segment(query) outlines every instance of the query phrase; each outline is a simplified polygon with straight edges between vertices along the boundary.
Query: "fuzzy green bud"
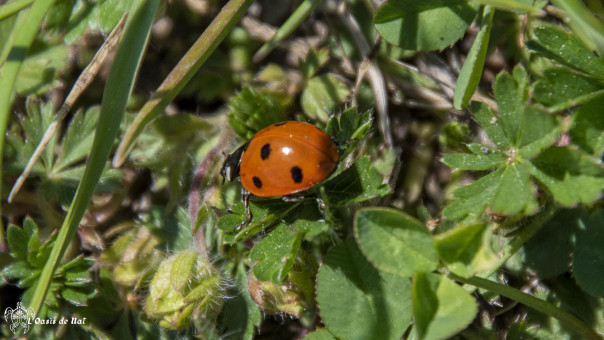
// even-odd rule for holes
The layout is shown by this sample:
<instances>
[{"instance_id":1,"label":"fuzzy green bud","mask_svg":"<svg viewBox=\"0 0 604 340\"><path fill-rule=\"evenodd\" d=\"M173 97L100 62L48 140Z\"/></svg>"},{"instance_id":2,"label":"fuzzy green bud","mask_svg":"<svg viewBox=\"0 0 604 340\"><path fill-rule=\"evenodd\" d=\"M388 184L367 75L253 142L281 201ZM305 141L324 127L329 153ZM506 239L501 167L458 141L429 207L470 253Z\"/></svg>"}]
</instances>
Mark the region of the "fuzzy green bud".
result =
<instances>
[{"instance_id":1,"label":"fuzzy green bud","mask_svg":"<svg viewBox=\"0 0 604 340\"><path fill-rule=\"evenodd\" d=\"M160 326L171 329L183 329L188 327L192 324L192 320L198 318L204 318L212 320L217 316L221 309L225 298L225 287L220 274L206 258L193 251L184 251L173 255L162 262L150 285L150 291L145 306L145 311L148 317L159 322Z\"/></svg>"}]
</instances>

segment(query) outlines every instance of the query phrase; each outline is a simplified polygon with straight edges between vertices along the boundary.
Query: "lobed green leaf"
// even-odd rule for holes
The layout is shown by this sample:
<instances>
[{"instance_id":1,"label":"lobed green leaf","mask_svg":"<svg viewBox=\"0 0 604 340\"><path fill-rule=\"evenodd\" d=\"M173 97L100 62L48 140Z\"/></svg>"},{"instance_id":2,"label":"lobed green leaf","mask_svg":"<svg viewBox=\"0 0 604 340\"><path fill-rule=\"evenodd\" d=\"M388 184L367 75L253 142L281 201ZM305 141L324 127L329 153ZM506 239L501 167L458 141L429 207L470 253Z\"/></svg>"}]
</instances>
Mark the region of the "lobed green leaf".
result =
<instances>
[{"instance_id":1,"label":"lobed green leaf","mask_svg":"<svg viewBox=\"0 0 604 340\"><path fill-rule=\"evenodd\" d=\"M512 144L516 146L520 132L520 126L522 118L522 109L526 102L526 74L524 74L524 79L522 79L522 71L516 70L525 70L517 66L514 70L514 75L503 73L498 74L493 85L494 94L499 110L499 114L506 135ZM516 76L516 72L520 73L518 79Z\"/></svg>"},{"instance_id":2,"label":"lobed green leaf","mask_svg":"<svg viewBox=\"0 0 604 340\"><path fill-rule=\"evenodd\" d=\"M562 64L598 78L604 79L604 62L598 57L574 35L567 32L556 26L540 24L537 26L533 26L532 30L535 40L529 42L527 46L535 52L541 54Z\"/></svg>"},{"instance_id":3,"label":"lobed green leaf","mask_svg":"<svg viewBox=\"0 0 604 340\"><path fill-rule=\"evenodd\" d=\"M312 78L307 82L306 87L303 91L301 97L301 105L305 113L313 118L325 121L332 113L336 112L339 105L350 95L350 91L344 80L333 74L323 74Z\"/></svg>"},{"instance_id":4,"label":"lobed green leaf","mask_svg":"<svg viewBox=\"0 0 604 340\"><path fill-rule=\"evenodd\" d=\"M252 270L257 279L263 281L271 281L275 283L282 283L287 277L293 265L304 234L284 223L280 223L271 233L254 246L250 254L250 259L257 261Z\"/></svg>"},{"instance_id":5,"label":"lobed green leaf","mask_svg":"<svg viewBox=\"0 0 604 340\"><path fill-rule=\"evenodd\" d=\"M478 273L482 273L493 269L497 263L497 258L490 245L491 239L491 232L487 224L472 224L468 225L461 225L449 230L434 237L434 245L442 262L446 264L448 269L454 273L463 277L469 277Z\"/></svg>"},{"instance_id":6,"label":"lobed green leaf","mask_svg":"<svg viewBox=\"0 0 604 340\"><path fill-rule=\"evenodd\" d=\"M443 162L448 166L455 169L468 170L487 170L502 165L504 165L508 157L506 154L500 151L476 144L481 148L480 154L474 154L460 153L447 155L443 158Z\"/></svg>"},{"instance_id":7,"label":"lobed green leaf","mask_svg":"<svg viewBox=\"0 0 604 340\"><path fill-rule=\"evenodd\" d=\"M554 116L547 113L532 105L525 105L522 110L522 116L520 124L520 137L517 145L519 149L517 153L525 159L529 159L534 157L555 142L560 132L560 125L557 121Z\"/></svg>"},{"instance_id":8,"label":"lobed green leaf","mask_svg":"<svg viewBox=\"0 0 604 340\"><path fill-rule=\"evenodd\" d=\"M567 68L559 67L553 67L545 70L543 74L543 78L533 83L533 100L546 106L552 106L556 105L562 107L571 107L575 102L581 101L581 97L588 96L594 92L601 90L604 86L602 82L597 80L572 71Z\"/></svg>"},{"instance_id":9,"label":"lobed green leaf","mask_svg":"<svg viewBox=\"0 0 604 340\"><path fill-rule=\"evenodd\" d=\"M410 289L410 283L409 279L381 272L375 269L363 256L353 239L348 239L331 248L325 257L317 278L317 300L322 320L329 331L337 337L347 339L400 339L411 322Z\"/></svg>"},{"instance_id":10,"label":"lobed green leaf","mask_svg":"<svg viewBox=\"0 0 604 340\"><path fill-rule=\"evenodd\" d=\"M412 297L413 303L413 314L417 333L419 338L427 340L432 339L443 339L451 337L468 326L476 316L478 309L477 304L472 296L460 286L449 279L436 274L417 272L413 279Z\"/></svg>"},{"instance_id":11,"label":"lobed green leaf","mask_svg":"<svg viewBox=\"0 0 604 340\"><path fill-rule=\"evenodd\" d=\"M506 150L511 147L511 140L507 136L504 127L499 118L485 103L477 102L473 102L471 108L474 116L478 122L483 128L491 141L500 148Z\"/></svg>"},{"instance_id":12,"label":"lobed green leaf","mask_svg":"<svg viewBox=\"0 0 604 340\"><path fill-rule=\"evenodd\" d=\"M325 192L330 203L339 206L355 202L360 202L383 196L390 192L390 186L383 184L383 178L378 171L371 166L371 162L365 155L356 161L351 167L345 170L324 184Z\"/></svg>"},{"instance_id":13,"label":"lobed green leaf","mask_svg":"<svg viewBox=\"0 0 604 340\"><path fill-rule=\"evenodd\" d=\"M409 216L402 213L397 210L385 208L366 208L358 211L355 216L354 231L359 246L363 253L372 264L381 271L403 277L411 277L415 271L433 271L438 264L438 257L430 234L425 226Z\"/></svg>"},{"instance_id":14,"label":"lobed green leaf","mask_svg":"<svg viewBox=\"0 0 604 340\"><path fill-rule=\"evenodd\" d=\"M604 186L604 166L598 161L578 150L568 147L551 147L543 152L537 157L530 162L529 170L536 179L551 192L553 196L557 201L566 206L572 206L578 203L589 203L601 197Z\"/></svg>"}]
</instances>

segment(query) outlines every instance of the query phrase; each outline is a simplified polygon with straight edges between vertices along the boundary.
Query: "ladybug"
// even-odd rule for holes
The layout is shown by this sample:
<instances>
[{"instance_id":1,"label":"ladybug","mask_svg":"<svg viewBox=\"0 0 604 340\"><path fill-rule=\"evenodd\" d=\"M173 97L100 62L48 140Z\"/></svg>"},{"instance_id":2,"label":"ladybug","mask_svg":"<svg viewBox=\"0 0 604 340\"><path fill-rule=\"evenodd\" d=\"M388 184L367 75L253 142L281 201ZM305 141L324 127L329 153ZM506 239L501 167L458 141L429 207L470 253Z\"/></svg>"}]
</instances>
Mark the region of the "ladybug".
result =
<instances>
[{"instance_id":1,"label":"ladybug","mask_svg":"<svg viewBox=\"0 0 604 340\"><path fill-rule=\"evenodd\" d=\"M271 125L259 131L245 144L241 146L226 158L220 171L224 179L232 181L239 176L242 184L242 196L246 211L246 220L237 228L250 223L252 217L249 205L249 196L268 197L282 196L286 200L291 199L291 195L307 190L326 179L336 168L339 158L338 148L335 141L327 134L313 125L306 123L294 121L289 121Z\"/></svg>"}]
</instances>

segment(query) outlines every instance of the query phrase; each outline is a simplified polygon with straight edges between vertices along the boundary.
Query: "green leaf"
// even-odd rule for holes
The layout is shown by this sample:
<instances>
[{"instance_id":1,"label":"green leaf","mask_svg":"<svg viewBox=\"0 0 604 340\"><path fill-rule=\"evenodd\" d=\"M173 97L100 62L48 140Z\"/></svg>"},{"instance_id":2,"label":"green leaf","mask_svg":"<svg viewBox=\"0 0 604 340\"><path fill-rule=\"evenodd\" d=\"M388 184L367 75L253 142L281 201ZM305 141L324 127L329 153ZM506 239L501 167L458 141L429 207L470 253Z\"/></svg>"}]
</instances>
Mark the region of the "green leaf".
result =
<instances>
[{"instance_id":1,"label":"green leaf","mask_svg":"<svg viewBox=\"0 0 604 340\"><path fill-rule=\"evenodd\" d=\"M424 225L397 210L385 208L366 208L360 210L356 213L354 227L355 236L362 252L375 267L384 272L404 277L411 277L415 271L433 271L438 264L438 257L430 234Z\"/></svg>"},{"instance_id":2,"label":"green leaf","mask_svg":"<svg viewBox=\"0 0 604 340\"><path fill-rule=\"evenodd\" d=\"M252 260L257 261L252 270L257 279L263 281L271 281L275 283L281 283L286 279L293 265L303 237L304 233L300 233L285 223L281 223L270 234L255 245L250 254Z\"/></svg>"},{"instance_id":3,"label":"green leaf","mask_svg":"<svg viewBox=\"0 0 604 340\"><path fill-rule=\"evenodd\" d=\"M569 270L571 256L574 246L574 240L580 224L588 216L585 208L575 208L573 209L560 209L556 213L550 220L546 222L524 246L525 263L531 268L537 272L539 276L545 279L557 276Z\"/></svg>"},{"instance_id":4,"label":"green leaf","mask_svg":"<svg viewBox=\"0 0 604 340\"><path fill-rule=\"evenodd\" d=\"M532 30L535 40L529 42L527 46L535 52L543 55L560 63L604 80L604 62L600 59L574 35L566 32L556 26L539 24L538 26L534 26Z\"/></svg>"},{"instance_id":5,"label":"green leaf","mask_svg":"<svg viewBox=\"0 0 604 340\"><path fill-rule=\"evenodd\" d=\"M305 60L300 63L300 69L305 79L310 79L316 74L320 67L324 65L328 61L329 57L329 49L325 48L318 50L314 48L311 48L308 53Z\"/></svg>"},{"instance_id":6,"label":"green leaf","mask_svg":"<svg viewBox=\"0 0 604 340\"><path fill-rule=\"evenodd\" d=\"M286 112L278 100L273 96L267 93L260 92L251 87L245 86L236 96L232 97L230 101L229 124L243 140L250 140L259 130L272 124L281 122L287 120Z\"/></svg>"},{"instance_id":7,"label":"green leaf","mask_svg":"<svg viewBox=\"0 0 604 340\"><path fill-rule=\"evenodd\" d=\"M28 256L28 246L29 238L25 231L21 228L15 225L9 225L7 232L7 237L8 245L11 251L11 255L17 260L26 261Z\"/></svg>"},{"instance_id":8,"label":"green leaf","mask_svg":"<svg viewBox=\"0 0 604 340\"><path fill-rule=\"evenodd\" d=\"M416 272L413 282L413 291L412 295L413 303L413 312L416 330L420 338L425 340L434 339L442 339L450 337L467 327L475 317L478 311L478 307L472 296L460 286L449 279L436 274Z\"/></svg>"},{"instance_id":9,"label":"green leaf","mask_svg":"<svg viewBox=\"0 0 604 340\"><path fill-rule=\"evenodd\" d=\"M86 306L89 296L89 294L83 292L78 289L67 288L63 288L61 291L61 295L63 299L67 301L76 306Z\"/></svg>"},{"instance_id":10,"label":"green leaf","mask_svg":"<svg viewBox=\"0 0 604 340\"><path fill-rule=\"evenodd\" d=\"M61 149L56 163L53 168L53 172L58 172L67 167L72 165L76 162L80 161L89 154L92 143L97 122L100 111L100 107L93 107L84 114L83 110L78 111L71 122L63 139L61 145Z\"/></svg>"},{"instance_id":11,"label":"green leaf","mask_svg":"<svg viewBox=\"0 0 604 340\"><path fill-rule=\"evenodd\" d=\"M604 210L597 210L590 215L589 219L582 219L581 228L577 234L576 245L573 260L573 274L578 284L587 292L592 295L600 297L604 297L604 247L601 246L604 244Z\"/></svg>"},{"instance_id":12,"label":"green leaf","mask_svg":"<svg viewBox=\"0 0 604 340\"><path fill-rule=\"evenodd\" d=\"M40 242L37 228L34 228L29 234L29 239L27 244L28 252L27 261L33 265L36 264L36 257L38 251L40 247ZM33 223L33 221L29 219L28 219L30 223ZM25 222L24 224L24 229L25 227Z\"/></svg>"},{"instance_id":13,"label":"green leaf","mask_svg":"<svg viewBox=\"0 0 604 340\"><path fill-rule=\"evenodd\" d=\"M350 95L350 90L344 81L334 74L323 74L312 78L307 82L306 86L301 95L301 105L305 113L314 118L322 120L327 120L328 116L336 112L339 105L342 102Z\"/></svg>"},{"instance_id":14,"label":"green leaf","mask_svg":"<svg viewBox=\"0 0 604 340\"><path fill-rule=\"evenodd\" d=\"M499 147L505 150L509 149L511 146L510 140L507 136L503 126L499 119L489 107L487 104L479 102L472 102L472 111L476 119L484 129L487 135L492 142Z\"/></svg>"},{"instance_id":15,"label":"green leaf","mask_svg":"<svg viewBox=\"0 0 604 340\"><path fill-rule=\"evenodd\" d=\"M604 151L604 117L600 108L604 107L604 98L598 98L600 99L593 100L579 107L575 112L573 119L573 124L570 130L570 134L572 142L593 155L597 157L600 157Z\"/></svg>"},{"instance_id":16,"label":"green leaf","mask_svg":"<svg viewBox=\"0 0 604 340\"><path fill-rule=\"evenodd\" d=\"M375 27L385 40L404 49L417 50L438 50L443 49L453 44L462 37L476 16L478 6L462 0L427 0L419 2L410 0L389 0L380 7L374 17Z\"/></svg>"},{"instance_id":17,"label":"green leaf","mask_svg":"<svg viewBox=\"0 0 604 340\"><path fill-rule=\"evenodd\" d=\"M53 117L52 102L43 102L33 99L28 99L26 105L27 115L19 118L24 131L26 140L24 148L20 151L27 161L33 153L35 149L42 139L44 133L52 121ZM54 158L54 148L57 138L53 136L46 149L42 154L41 159L44 168L49 169L52 165Z\"/></svg>"},{"instance_id":18,"label":"green leaf","mask_svg":"<svg viewBox=\"0 0 604 340\"><path fill-rule=\"evenodd\" d=\"M443 216L448 219L455 220L461 219L467 216L471 219L477 219L491 201L495 196L504 171L503 166L495 171L483 177L464 187L458 189L453 193L453 197L460 198L448 204L443 211Z\"/></svg>"},{"instance_id":19,"label":"green leaf","mask_svg":"<svg viewBox=\"0 0 604 340\"><path fill-rule=\"evenodd\" d=\"M498 74L493 85L493 89L499 110L499 114L506 135L513 145L516 145L519 137L521 120L522 120L522 110L526 102L528 89L526 85L527 80L526 71L520 67L515 67L513 75L506 73L502 73Z\"/></svg>"},{"instance_id":20,"label":"green leaf","mask_svg":"<svg viewBox=\"0 0 604 340\"><path fill-rule=\"evenodd\" d=\"M305 205L307 201L299 202L286 202L280 198L272 198L268 199L260 198L249 202L253 218L251 224L238 231L236 229L237 225L246 220L245 213L245 209L243 204L235 204L230 207L231 214L227 214L218 219L217 224L218 228L228 233L225 241L232 244L249 238L264 230L287 216L295 217L295 209L301 204Z\"/></svg>"},{"instance_id":21,"label":"green leaf","mask_svg":"<svg viewBox=\"0 0 604 340\"><path fill-rule=\"evenodd\" d=\"M45 26L48 28L61 29L67 26L69 17L70 17L75 4L76 0L57 0L49 10L45 20Z\"/></svg>"},{"instance_id":22,"label":"green leaf","mask_svg":"<svg viewBox=\"0 0 604 340\"><path fill-rule=\"evenodd\" d=\"M377 270L364 258L353 239L348 239L332 248L325 257L317 278L317 300L322 320L329 331L337 337L345 339L400 339L410 323L411 313L410 298L409 294L411 285L408 279L384 273Z\"/></svg>"},{"instance_id":23,"label":"green leaf","mask_svg":"<svg viewBox=\"0 0 604 340\"><path fill-rule=\"evenodd\" d=\"M337 338L331 333L330 333L328 329L324 328L317 328L317 329L307 334L303 339L306 340L337 340Z\"/></svg>"},{"instance_id":24,"label":"green leaf","mask_svg":"<svg viewBox=\"0 0 604 340\"><path fill-rule=\"evenodd\" d=\"M552 147L542 152L538 157L530 161L532 165L529 168L532 175L544 186L551 192L554 198L563 205L570 206L580 203L588 203L598 199L601 195L604 188L604 168L601 163L578 150L568 147Z\"/></svg>"},{"instance_id":25,"label":"green leaf","mask_svg":"<svg viewBox=\"0 0 604 340\"><path fill-rule=\"evenodd\" d=\"M350 108L341 113L339 117L333 116L328 122L325 132L331 136L337 143L346 143L347 150L355 148L359 141L365 138L371 127L373 120L373 115L369 112L360 113L354 108Z\"/></svg>"},{"instance_id":26,"label":"green leaf","mask_svg":"<svg viewBox=\"0 0 604 340\"><path fill-rule=\"evenodd\" d=\"M447 265L448 269L454 273L463 277L469 277L478 273L482 273L490 270L497 264L497 258L490 245L491 239L491 232L486 224L472 224L468 225L462 225L449 230L434 237L435 246L441 260Z\"/></svg>"},{"instance_id":27,"label":"green leaf","mask_svg":"<svg viewBox=\"0 0 604 340\"><path fill-rule=\"evenodd\" d=\"M529 215L537 211L539 206L535 196L537 191L530 179L528 171L524 165L520 164L514 164L506 166L500 182L499 187L491 205L491 210L495 213L506 215L512 215L517 213L521 213L525 215Z\"/></svg>"},{"instance_id":28,"label":"green leaf","mask_svg":"<svg viewBox=\"0 0 604 340\"><path fill-rule=\"evenodd\" d=\"M56 44L48 46L33 46L23 64L20 70L15 86L15 90L21 95L26 96L37 94L41 94L53 86L57 86L59 82L57 74L67 66L67 47L63 44Z\"/></svg>"},{"instance_id":29,"label":"green leaf","mask_svg":"<svg viewBox=\"0 0 604 340\"><path fill-rule=\"evenodd\" d=\"M455 191L453 196L461 199L452 202L443 209L443 214L446 218L455 220L463 218L469 215L470 219L478 217L488 205L491 212L504 215L512 215L518 213L529 215L535 212L538 208L538 204L535 197L536 191L530 179L528 171L524 165L519 163L515 163L500 168L472 183Z\"/></svg>"},{"instance_id":30,"label":"green leaf","mask_svg":"<svg viewBox=\"0 0 604 340\"><path fill-rule=\"evenodd\" d=\"M384 196L390 192L389 185L383 184L383 178L378 171L371 166L371 162L365 155L356 161L351 167L343 171L335 177L324 184L325 191L331 204L338 206L344 205L349 203L365 201L377 197Z\"/></svg>"},{"instance_id":31,"label":"green leaf","mask_svg":"<svg viewBox=\"0 0 604 340\"><path fill-rule=\"evenodd\" d=\"M480 29L461 69L459 77L456 84L454 96L454 105L457 110L461 110L467 106L470 101L480 82L488 48L493 19L495 10L489 6L485 6L483 10L482 17L480 24Z\"/></svg>"},{"instance_id":32,"label":"green leaf","mask_svg":"<svg viewBox=\"0 0 604 340\"><path fill-rule=\"evenodd\" d=\"M443 158L443 162L451 168L465 170L487 170L500 165L504 165L508 157L505 153L475 143L472 147L478 146L480 153L474 154L460 153L447 155Z\"/></svg>"},{"instance_id":33,"label":"green leaf","mask_svg":"<svg viewBox=\"0 0 604 340\"><path fill-rule=\"evenodd\" d=\"M292 211L283 217L280 224L267 236L255 245L250 254L252 260L257 261L252 270L256 278L261 281L270 281L280 284L287 279L295 263L302 240L305 239L310 240L320 234L327 232L329 229L329 224L324 221L324 217L319 211L315 202L309 199Z\"/></svg>"},{"instance_id":34,"label":"green leaf","mask_svg":"<svg viewBox=\"0 0 604 340\"><path fill-rule=\"evenodd\" d=\"M533 85L533 97L535 101L547 106L552 106L556 105L562 107L569 107L581 100L581 97L588 96L597 91L602 89L604 84L598 80L573 72L567 68L557 67L553 67L545 70L543 74L543 78L537 81Z\"/></svg>"},{"instance_id":35,"label":"green leaf","mask_svg":"<svg viewBox=\"0 0 604 340\"><path fill-rule=\"evenodd\" d=\"M470 132L469 126L464 122L449 121L444 123L439 134L438 139L443 151L459 151L464 148L463 144L468 140Z\"/></svg>"},{"instance_id":36,"label":"green leaf","mask_svg":"<svg viewBox=\"0 0 604 340\"><path fill-rule=\"evenodd\" d=\"M7 265L3 267L1 272L3 280L23 280L27 278L35 276L36 272L36 269L32 267L25 261L18 261Z\"/></svg>"},{"instance_id":37,"label":"green leaf","mask_svg":"<svg viewBox=\"0 0 604 340\"><path fill-rule=\"evenodd\" d=\"M144 219L144 226L152 233L167 243L167 247L173 251L181 251L190 249L190 245L194 243L192 232L192 228L188 212L185 208L181 206L177 207L175 211L168 211L163 207L156 206L152 208L150 214L146 215Z\"/></svg>"},{"instance_id":38,"label":"green leaf","mask_svg":"<svg viewBox=\"0 0 604 340\"><path fill-rule=\"evenodd\" d=\"M534 106L523 106L520 130L521 135L517 144L519 154L526 159L532 158L545 149L553 144L558 136L560 129L559 125L554 116L547 113Z\"/></svg>"},{"instance_id":39,"label":"green leaf","mask_svg":"<svg viewBox=\"0 0 604 340\"><path fill-rule=\"evenodd\" d=\"M95 22L98 26L103 32L108 32L112 30L118 22L122 16L130 10L132 6L133 0L105 0L100 3L98 7L97 17L97 21Z\"/></svg>"}]
</instances>

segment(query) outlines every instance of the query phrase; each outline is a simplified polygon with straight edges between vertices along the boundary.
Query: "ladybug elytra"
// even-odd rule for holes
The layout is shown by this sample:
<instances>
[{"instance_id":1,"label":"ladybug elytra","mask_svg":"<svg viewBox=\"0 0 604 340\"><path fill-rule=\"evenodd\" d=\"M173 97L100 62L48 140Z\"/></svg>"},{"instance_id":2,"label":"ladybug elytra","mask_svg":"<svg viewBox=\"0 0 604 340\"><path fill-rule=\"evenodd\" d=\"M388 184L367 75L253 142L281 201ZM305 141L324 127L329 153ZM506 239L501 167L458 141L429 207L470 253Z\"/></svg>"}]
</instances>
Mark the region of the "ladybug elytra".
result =
<instances>
[{"instance_id":1,"label":"ladybug elytra","mask_svg":"<svg viewBox=\"0 0 604 340\"><path fill-rule=\"evenodd\" d=\"M226 158L221 169L222 176L227 180L231 181L240 176L242 187L242 195L245 205L247 218L243 224L248 224L251 220L251 214L248 201L251 195L262 197L289 196L307 190L324 180L335 170L339 157L338 149L335 142L330 136L313 125L306 123L294 121L288 121L271 125L261 130L253 136L251 140L240 147Z\"/></svg>"}]
</instances>

